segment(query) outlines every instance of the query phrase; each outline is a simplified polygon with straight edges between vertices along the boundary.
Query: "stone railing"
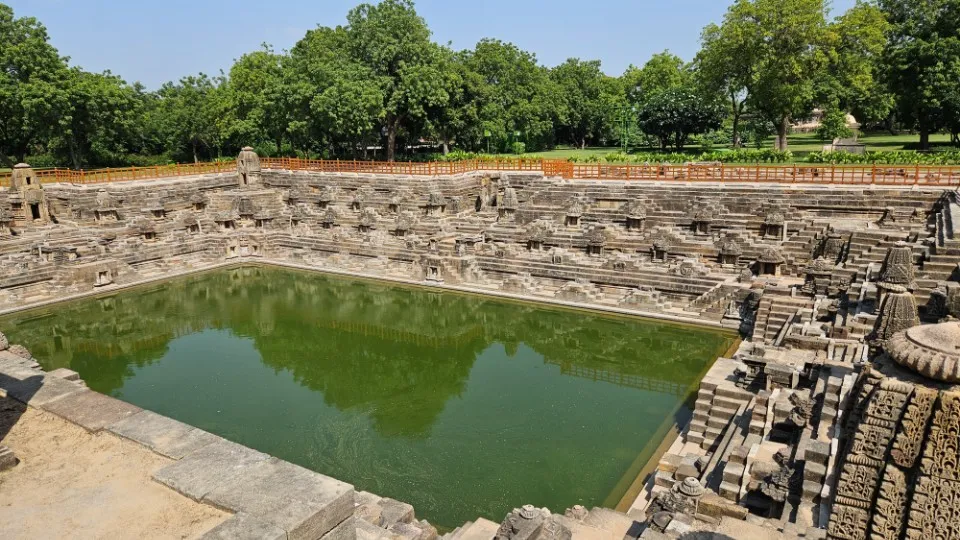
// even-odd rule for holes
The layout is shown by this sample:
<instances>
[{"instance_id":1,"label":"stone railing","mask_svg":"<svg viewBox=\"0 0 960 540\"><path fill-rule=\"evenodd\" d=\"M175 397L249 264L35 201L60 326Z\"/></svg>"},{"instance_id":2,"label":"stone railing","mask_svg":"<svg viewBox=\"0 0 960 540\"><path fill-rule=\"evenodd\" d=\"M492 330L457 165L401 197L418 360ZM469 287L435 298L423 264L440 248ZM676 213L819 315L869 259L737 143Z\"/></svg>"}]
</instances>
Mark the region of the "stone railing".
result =
<instances>
[{"instance_id":1,"label":"stone railing","mask_svg":"<svg viewBox=\"0 0 960 540\"><path fill-rule=\"evenodd\" d=\"M840 185L931 186L960 187L960 166L880 165L860 166L806 165L732 165L719 163L657 164L577 164L562 160L511 158L488 160L473 159L450 162L393 162L346 160L311 160L295 158L261 158L262 169L341 173L422 176L438 176L490 171L541 172L546 176L585 180L712 182ZM37 178L44 182L61 182L85 184L165 178L237 171L233 162L218 162L84 170L55 168L35 170ZM0 187L10 187L11 173L0 173Z\"/></svg>"}]
</instances>

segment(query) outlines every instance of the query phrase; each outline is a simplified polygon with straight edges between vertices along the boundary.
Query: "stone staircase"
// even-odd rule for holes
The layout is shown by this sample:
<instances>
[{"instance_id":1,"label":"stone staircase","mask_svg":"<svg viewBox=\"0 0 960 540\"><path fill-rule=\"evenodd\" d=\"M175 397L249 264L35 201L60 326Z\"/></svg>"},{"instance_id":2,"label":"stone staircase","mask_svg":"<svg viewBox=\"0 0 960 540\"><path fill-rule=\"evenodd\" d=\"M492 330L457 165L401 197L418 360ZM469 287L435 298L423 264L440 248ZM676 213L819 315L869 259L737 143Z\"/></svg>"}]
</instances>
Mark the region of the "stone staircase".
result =
<instances>
[{"instance_id":1,"label":"stone staircase","mask_svg":"<svg viewBox=\"0 0 960 540\"><path fill-rule=\"evenodd\" d=\"M758 308L757 317L752 338L755 343L771 343L777 339L784 327L800 309L809 309L813 307L813 300L805 297L793 297L781 294L772 294L768 291L762 299Z\"/></svg>"}]
</instances>

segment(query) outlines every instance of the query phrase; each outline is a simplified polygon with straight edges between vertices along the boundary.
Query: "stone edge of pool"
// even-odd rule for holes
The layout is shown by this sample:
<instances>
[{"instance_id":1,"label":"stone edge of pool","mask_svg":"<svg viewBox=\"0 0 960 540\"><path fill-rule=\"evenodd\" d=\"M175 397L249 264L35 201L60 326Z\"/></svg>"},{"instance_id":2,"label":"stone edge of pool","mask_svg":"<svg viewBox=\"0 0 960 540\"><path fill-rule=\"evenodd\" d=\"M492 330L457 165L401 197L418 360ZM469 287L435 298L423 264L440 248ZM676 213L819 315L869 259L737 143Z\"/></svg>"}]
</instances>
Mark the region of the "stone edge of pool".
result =
<instances>
[{"instance_id":1,"label":"stone edge of pool","mask_svg":"<svg viewBox=\"0 0 960 540\"><path fill-rule=\"evenodd\" d=\"M46 373L34 359L19 357L7 350L0 350L0 390L29 406L54 414L93 433L105 430L176 461L152 474L154 480L187 497L235 514L201 538L245 538L254 533L256 538L350 540L360 537L375 538L397 533L388 527L412 527L420 527L424 535L414 536L418 540L436 540L437 530L426 521L416 522L412 505L355 490L354 486L265 454L191 426L88 389L75 372L64 369ZM637 317L735 334L734 330L714 321L592 304L588 304L478 288L343 271L255 257L246 257L93 290L0 311L2 316L86 298L112 295L127 289L207 272L250 266L275 267L410 286L425 289L478 295L596 313ZM499 525L481 517L465 525L492 537ZM368 520L368 511L390 517L379 527ZM663 453L655 450L641 471L646 471ZM703 375L691 385L694 391L716 360L711 358ZM686 428L673 422L672 426L677 435Z\"/></svg>"},{"instance_id":2,"label":"stone edge of pool","mask_svg":"<svg viewBox=\"0 0 960 540\"><path fill-rule=\"evenodd\" d=\"M423 281L352 271L347 271L258 257L244 257L228 261L193 267L188 270L168 273L122 284L112 284L91 290L42 301L21 304L11 308L0 309L0 316L4 316L61 303L93 297L108 296L120 291L145 285L217 270L222 270L247 266L277 267L352 278L399 284L429 290L438 290L477 295L592 312L643 318L714 330L718 330L735 334L738 329L724 326L721 322L699 318L692 314L688 317L598 304L584 303L475 287Z\"/></svg>"},{"instance_id":3,"label":"stone edge of pool","mask_svg":"<svg viewBox=\"0 0 960 540\"><path fill-rule=\"evenodd\" d=\"M195 501L233 513L231 517L205 533L201 538L205 540L246 538L299 540L304 539L347 540L358 538L358 530L366 531L366 538L386 537L394 530L378 527L361 518L374 504L386 523L401 529L417 528L427 535L419 538L437 538L437 532L429 523L415 521L413 507L405 503L355 490L354 486L232 442L200 429L99 393L86 387L75 372L64 369L47 372L21 348L0 350L0 392L32 408L52 414L93 433L106 431L174 461L151 473L153 480Z\"/></svg>"}]
</instances>

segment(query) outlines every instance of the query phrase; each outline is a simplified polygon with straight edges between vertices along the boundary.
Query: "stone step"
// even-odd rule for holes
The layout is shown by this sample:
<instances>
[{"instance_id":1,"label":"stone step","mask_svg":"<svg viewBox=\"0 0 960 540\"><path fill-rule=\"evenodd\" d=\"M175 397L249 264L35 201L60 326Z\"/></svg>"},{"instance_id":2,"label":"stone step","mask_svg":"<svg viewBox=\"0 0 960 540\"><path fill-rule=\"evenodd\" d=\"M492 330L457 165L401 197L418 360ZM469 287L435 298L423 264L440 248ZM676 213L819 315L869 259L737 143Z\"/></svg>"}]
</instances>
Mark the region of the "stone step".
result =
<instances>
[{"instance_id":1,"label":"stone step","mask_svg":"<svg viewBox=\"0 0 960 540\"><path fill-rule=\"evenodd\" d=\"M596 507L592 509L583 521L584 525L609 532L614 538L618 540L626 538L637 538L639 534L640 525L633 519L622 513L609 509Z\"/></svg>"},{"instance_id":2,"label":"stone step","mask_svg":"<svg viewBox=\"0 0 960 540\"><path fill-rule=\"evenodd\" d=\"M480 518L468 526L464 526L456 540L492 540L496 535L499 529L499 524L493 522L483 518Z\"/></svg>"}]
</instances>

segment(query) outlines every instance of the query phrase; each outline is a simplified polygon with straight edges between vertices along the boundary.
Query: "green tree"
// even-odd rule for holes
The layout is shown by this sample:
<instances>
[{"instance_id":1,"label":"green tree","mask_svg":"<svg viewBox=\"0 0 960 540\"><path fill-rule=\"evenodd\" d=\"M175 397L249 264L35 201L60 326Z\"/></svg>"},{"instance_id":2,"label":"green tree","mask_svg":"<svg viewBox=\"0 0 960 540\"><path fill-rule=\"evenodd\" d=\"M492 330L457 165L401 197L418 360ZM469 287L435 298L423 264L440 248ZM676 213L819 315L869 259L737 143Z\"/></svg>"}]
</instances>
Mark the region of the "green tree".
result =
<instances>
[{"instance_id":1,"label":"green tree","mask_svg":"<svg viewBox=\"0 0 960 540\"><path fill-rule=\"evenodd\" d=\"M826 48L829 64L817 79L817 99L821 107L851 112L862 123L872 123L882 121L888 117L893 107L893 97L889 92L882 77L882 57L890 27L883 12L874 4L858 1L856 5L840 16L828 27Z\"/></svg>"},{"instance_id":2,"label":"green tree","mask_svg":"<svg viewBox=\"0 0 960 540\"><path fill-rule=\"evenodd\" d=\"M109 73L98 74L85 72L78 68L73 68L66 79L63 89L67 97L67 103L58 120L56 133L49 139L49 149L59 158L77 168L90 165L119 165L124 163L126 155L137 149L142 101L138 89L127 85L122 79Z\"/></svg>"},{"instance_id":3,"label":"green tree","mask_svg":"<svg viewBox=\"0 0 960 540\"><path fill-rule=\"evenodd\" d=\"M558 86L551 80L548 70L538 64L535 55L520 49L512 44L490 39L480 40L472 52L464 55L463 61L472 78L471 92L478 105L478 115L483 133L490 133L490 137L500 149L506 150L518 131L529 149L536 150L553 144L555 123L562 122L562 97Z\"/></svg>"},{"instance_id":4,"label":"green tree","mask_svg":"<svg viewBox=\"0 0 960 540\"><path fill-rule=\"evenodd\" d=\"M197 163L202 155L212 156L219 152L225 138L222 129L223 125L218 121L218 112L223 108L223 79L213 79L202 73L196 76L185 77L177 84L165 83L158 92L158 101L152 113L157 130L175 157L189 156Z\"/></svg>"},{"instance_id":5,"label":"green tree","mask_svg":"<svg viewBox=\"0 0 960 540\"><path fill-rule=\"evenodd\" d=\"M822 117L821 124L817 130L817 135L824 141L849 137L853 134L847 123L847 115L843 110L837 109L830 109L825 111Z\"/></svg>"},{"instance_id":6,"label":"green tree","mask_svg":"<svg viewBox=\"0 0 960 540\"><path fill-rule=\"evenodd\" d=\"M701 36L702 47L695 60L697 84L707 92L715 93L725 96L728 103L731 120L732 142L733 147L740 147L742 140L740 125L746 110L746 104L757 63L755 56L756 48L751 47L752 32L746 32L745 26L731 23L720 25L712 24L707 26Z\"/></svg>"},{"instance_id":7,"label":"green tree","mask_svg":"<svg viewBox=\"0 0 960 540\"><path fill-rule=\"evenodd\" d=\"M384 116L384 103L383 80L375 75L374 70L351 57L350 38L345 27L312 29L290 52L290 66L289 101L294 121L290 124L294 134L306 141L303 145L336 153L346 147L354 157L360 147L367 148L365 142L376 142L377 128Z\"/></svg>"},{"instance_id":8,"label":"green tree","mask_svg":"<svg viewBox=\"0 0 960 540\"><path fill-rule=\"evenodd\" d=\"M827 41L826 6L825 0L736 0L726 14L719 32L735 36L740 48L739 53L748 57L751 68L746 83L747 107L770 120L777 128L776 146L778 150L787 150L787 134L792 119L805 116L812 110L815 96L814 81L827 64L825 48Z\"/></svg>"},{"instance_id":9,"label":"green tree","mask_svg":"<svg viewBox=\"0 0 960 540\"><path fill-rule=\"evenodd\" d=\"M600 61L582 61L578 59L569 59L551 70L551 77L558 86L563 104L565 121L556 127L559 138L565 138L581 148L585 148L588 141L597 141L612 135L612 129L616 124L616 115L624 104L619 98L619 85L601 71Z\"/></svg>"},{"instance_id":10,"label":"green tree","mask_svg":"<svg viewBox=\"0 0 960 540\"><path fill-rule=\"evenodd\" d=\"M879 0L879 4L891 25L884 55L887 77L891 90L896 96L901 121L919 130L921 148L929 149L929 135L956 121L948 116L953 109L952 105L960 84L960 0Z\"/></svg>"},{"instance_id":11,"label":"green tree","mask_svg":"<svg viewBox=\"0 0 960 540\"><path fill-rule=\"evenodd\" d=\"M692 80L693 73L690 67L680 58L667 51L653 55L649 61L641 68L631 65L620 78L628 101L639 110L651 99L660 93L672 88L687 86Z\"/></svg>"},{"instance_id":12,"label":"green tree","mask_svg":"<svg viewBox=\"0 0 960 540\"><path fill-rule=\"evenodd\" d=\"M349 25L347 31L354 58L370 70L373 76L379 80L383 94L384 126L386 133L386 156L388 161L394 161L398 132L415 122L425 120L428 108L444 106L449 99L445 86L444 74L440 65L442 53L439 46L430 40L430 31L426 23L416 12L412 0L384 0L377 5L363 4L351 10L347 17Z\"/></svg>"},{"instance_id":13,"label":"green tree","mask_svg":"<svg viewBox=\"0 0 960 540\"><path fill-rule=\"evenodd\" d=\"M284 56L275 53L268 45L264 44L261 50L243 55L230 69L228 86L224 89L235 120L229 128L229 133L242 144L258 145L263 142L273 142L278 155L283 151L283 144L288 135L288 128L292 120L291 109L287 100L289 96L283 64Z\"/></svg>"},{"instance_id":14,"label":"green tree","mask_svg":"<svg viewBox=\"0 0 960 540\"><path fill-rule=\"evenodd\" d=\"M12 8L0 3L0 162L23 161L34 146L44 143L50 135L59 117L67 107L67 94L64 90L69 75L66 61L50 43L46 28L34 18L15 18Z\"/></svg>"},{"instance_id":15,"label":"green tree","mask_svg":"<svg viewBox=\"0 0 960 540\"><path fill-rule=\"evenodd\" d=\"M717 103L703 97L692 88L672 88L658 94L648 101L640 112L639 119L640 128L646 133L659 138L662 150L672 144L677 151L681 150L691 135L700 134L717 129L722 125L724 113L722 106Z\"/></svg>"}]
</instances>

